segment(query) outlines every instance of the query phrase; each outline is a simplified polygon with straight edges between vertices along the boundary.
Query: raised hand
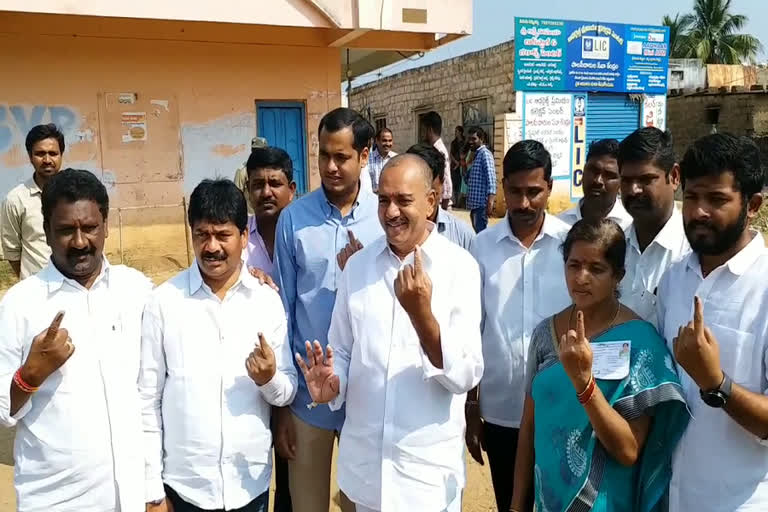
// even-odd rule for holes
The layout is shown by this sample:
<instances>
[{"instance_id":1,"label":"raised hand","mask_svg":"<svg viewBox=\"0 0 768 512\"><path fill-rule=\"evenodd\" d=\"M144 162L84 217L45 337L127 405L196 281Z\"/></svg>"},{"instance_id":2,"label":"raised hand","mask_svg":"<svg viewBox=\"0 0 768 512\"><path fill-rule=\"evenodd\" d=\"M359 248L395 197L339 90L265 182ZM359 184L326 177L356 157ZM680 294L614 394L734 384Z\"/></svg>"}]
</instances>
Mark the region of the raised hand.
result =
<instances>
[{"instance_id":1,"label":"raised hand","mask_svg":"<svg viewBox=\"0 0 768 512\"><path fill-rule=\"evenodd\" d=\"M338 253L337 258L337 263L342 271L345 267L347 262L351 256L363 248L362 242L358 241L351 230L348 230L347 233L348 233L349 243Z\"/></svg>"},{"instance_id":2,"label":"raised hand","mask_svg":"<svg viewBox=\"0 0 768 512\"><path fill-rule=\"evenodd\" d=\"M71 356L75 349L67 330L60 327L64 315L64 311L57 313L49 327L36 336L31 343L29 354L22 368L22 378L31 386L38 387L53 373L61 367Z\"/></svg>"},{"instance_id":3,"label":"raised hand","mask_svg":"<svg viewBox=\"0 0 768 512\"><path fill-rule=\"evenodd\" d=\"M262 386L268 383L272 378L276 371L276 364L274 352L265 339L262 333L258 333L260 344L255 347L253 351L246 360L246 367L248 374L257 385Z\"/></svg>"},{"instance_id":4,"label":"raised hand","mask_svg":"<svg viewBox=\"0 0 768 512\"><path fill-rule=\"evenodd\" d=\"M270 275L262 270L254 267L248 267L249 273L260 282L260 284L269 286L276 291L279 292L279 288L274 282Z\"/></svg>"},{"instance_id":5,"label":"raised hand","mask_svg":"<svg viewBox=\"0 0 768 512\"><path fill-rule=\"evenodd\" d=\"M308 390L314 402L319 403L327 403L338 396L340 387L340 378L334 373L333 364L333 350L329 344L326 348L326 353L324 358L322 347L316 339L313 346L308 340L305 343L307 358L306 364L300 354L296 353L295 358L306 382Z\"/></svg>"},{"instance_id":6,"label":"raised hand","mask_svg":"<svg viewBox=\"0 0 768 512\"><path fill-rule=\"evenodd\" d=\"M694 312L693 321L679 328L678 335L673 341L674 354L677 361L703 391L717 389L721 384L724 377L720 362L718 342L710 330L704 325L702 301L698 297L694 297Z\"/></svg>"},{"instance_id":7,"label":"raised hand","mask_svg":"<svg viewBox=\"0 0 768 512\"><path fill-rule=\"evenodd\" d=\"M583 392L590 382L592 376L593 354L589 341L585 335L584 316L581 311L577 311L576 324L576 329L570 329L566 334L562 335L558 349L559 353L559 358L577 393Z\"/></svg>"},{"instance_id":8,"label":"raised hand","mask_svg":"<svg viewBox=\"0 0 768 512\"><path fill-rule=\"evenodd\" d=\"M417 245L415 249L413 266L407 265L399 272L394 284L394 290L397 298L405 311L410 315L419 315L431 311L432 284L430 279L423 267L421 248Z\"/></svg>"}]
</instances>

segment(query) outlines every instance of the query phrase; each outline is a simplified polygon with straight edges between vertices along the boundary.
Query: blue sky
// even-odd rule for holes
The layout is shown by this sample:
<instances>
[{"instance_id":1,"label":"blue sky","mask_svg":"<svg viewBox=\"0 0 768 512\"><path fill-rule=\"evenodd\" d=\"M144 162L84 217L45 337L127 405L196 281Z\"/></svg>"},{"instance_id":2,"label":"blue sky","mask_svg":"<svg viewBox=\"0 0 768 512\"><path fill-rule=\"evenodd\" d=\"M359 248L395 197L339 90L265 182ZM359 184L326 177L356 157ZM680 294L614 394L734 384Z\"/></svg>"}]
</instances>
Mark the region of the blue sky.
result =
<instances>
[{"instance_id":1,"label":"blue sky","mask_svg":"<svg viewBox=\"0 0 768 512\"><path fill-rule=\"evenodd\" d=\"M481 49L509 40L513 37L515 16L537 17L656 25L661 23L663 15L690 12L694 0L526 0L474 0L473 34L432 52L417 60L399 62L354 80L353 86L374 80L380 76L389 76L414 67L419 67ZM768 11L766 0L732 0L732 12L748 15L749 22L744 31L754 34L768 47ZM764 51L759 60L764 61L767 55Z\"/></svg>"}]
</instances>

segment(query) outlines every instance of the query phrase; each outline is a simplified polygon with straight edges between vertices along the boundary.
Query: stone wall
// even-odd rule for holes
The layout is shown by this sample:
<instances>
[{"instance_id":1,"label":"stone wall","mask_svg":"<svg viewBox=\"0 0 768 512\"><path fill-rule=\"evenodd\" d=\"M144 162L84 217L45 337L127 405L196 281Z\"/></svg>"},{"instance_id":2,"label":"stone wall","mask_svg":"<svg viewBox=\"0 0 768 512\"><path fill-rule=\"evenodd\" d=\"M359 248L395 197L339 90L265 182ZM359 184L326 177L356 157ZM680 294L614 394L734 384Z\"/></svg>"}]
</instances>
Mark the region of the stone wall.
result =
<instances>
[{"instance_id":1,"label":"stone wall","mask_svg":"<svg viewBox=\"0 0 768 512\"><path fill-rule=\"evenodd\" d=\"M453 138L453 127L464 124L462 117L462 102L480 99L478 103L487 105L486 123L482 124L490 133L493 129L495 115L515 111L514 75L514 42L507 42L496 46L423 67L410 70L352 89L349 101L350 107L359 111L373 122L386 118L386 126L393 131L396 152L402 152L418 140L418 115L433 109L443 117L443 138L447 145Z\"/></svg>"},{"instance_id":2,"label":"stone wall","mask_svg":"<svg viewBox=\"0 0 768 512\"><path fill-rule=\"evenodd\" d=\"M708 123L707 109L719 107L718 132L724 132L755 137L762 137L768 135L768 95L764 92L743 92L741 93L710 93L682 96L669 96L667 103L667 125L674 137L677 154L681 157L685 150L698 138L711 133L712 125Z\"/></svg>"}]
</instances>

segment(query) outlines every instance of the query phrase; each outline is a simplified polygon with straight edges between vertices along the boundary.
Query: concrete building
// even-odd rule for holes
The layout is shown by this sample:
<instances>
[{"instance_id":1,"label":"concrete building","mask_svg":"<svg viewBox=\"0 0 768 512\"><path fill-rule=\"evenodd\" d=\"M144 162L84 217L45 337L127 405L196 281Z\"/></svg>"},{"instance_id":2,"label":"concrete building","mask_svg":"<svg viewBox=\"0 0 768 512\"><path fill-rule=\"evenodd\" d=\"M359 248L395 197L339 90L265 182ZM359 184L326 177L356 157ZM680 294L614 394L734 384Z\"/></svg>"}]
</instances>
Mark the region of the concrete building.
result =
<instances>
[{"instance_id":1,"label":"concrete building","mask_svg":"<svg viewBox=\"0 0 768 512\"><path fill-rule=\"evenodd\" d=\"M137 206L176 203L204 177L231 176L249 155L251 138L260 134L292 155L301 192L318 186L316 126L322 114L340 105L340 82L422 51L432 49L471 32L472 0L274 0L268 3L221 0L216 2L81 0L5 0L0 8L0 65L4 71L0 87L0 195L32 173L23 143L28 129L42 122L55 122L63 128L68 142L63 165L90 169L108 182L113 206Z\"/></svg>"},{"instance_id":2,"label":"concrete building","mask_svg":"<svg viewBox=\"0 0 768 512\"><path fill-rule=\"evenodd\" d=\"M379 127L385 126L393 131L397 152L403 151L420 139L418 132L418 117L431 110L436 110L442 116L444 125L444 137L448 144L453 137L453 128L457 125L480 125L488 132L490 141L494 140L494 119L496 115L515 111L514 70L515 55L513 42L507 42L496 46L397 74L353 89L350 95L350 106L365 114Z\"/></svg>"},{"instance_id":3,"label":"concrete building","mask_svg":"<svg viewBox=\"0 0 768 512\"><path fill-rule=\"evenodd\" d=\"M693 90L706 87L707 77L707 71L705 66L703 66L701 59L670 59L669 64L669 70L668 87L672 90L676 89Z\"/></svg>"}]
</instances>

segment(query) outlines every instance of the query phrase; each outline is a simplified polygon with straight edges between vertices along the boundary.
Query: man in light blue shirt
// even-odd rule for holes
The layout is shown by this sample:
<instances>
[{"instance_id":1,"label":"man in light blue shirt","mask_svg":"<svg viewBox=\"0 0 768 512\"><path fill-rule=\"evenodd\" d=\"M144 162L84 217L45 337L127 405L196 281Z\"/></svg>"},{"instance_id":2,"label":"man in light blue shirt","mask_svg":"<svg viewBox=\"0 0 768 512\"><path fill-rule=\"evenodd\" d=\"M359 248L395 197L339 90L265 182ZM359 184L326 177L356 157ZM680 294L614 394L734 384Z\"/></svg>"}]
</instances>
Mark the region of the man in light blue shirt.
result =
<instances>
[{"instance_id":1,"label":"man in light blue shirt","mask_svg":"<svg viewBox=\"0 0 768 512\"><path fill-rule=\"evenodd\" d=\"M452 242L470 252L475 239L475 233L468 224L444 209L438 204L435 210L429 218L437 227L438 232ZM433 188L436 192L438 197L442 197L444 180L445 175L444 170L445 157L439 150L429 144L417 144L408 148L407 153L417 155L426 161L432 171L433 179Z\"/></svg>"},{"instance_id":2,"label":"man in light blue shirt","mask_svg":"<svg viewBox=\"0 0 768 512\"><path fill-rule=\"evenodd\" d=\"M325 115L319 125L319 169L323 186L287 206L281 214L277 227L275 246L276 277L288 318L288 334L294 353L304 351L305 341L318 340L325 348L339 280L349 251L348 243L354 241L354 246L366 245L383 235L377 212L378 201L371 191L361 187L361 171L368 161L368 142L374 133L371 125L356 112L346 108L339 108ZM289 460L289 482L294 512L327 512L330 495L330 480L333 444L344 420L344 409L333 413L328 407L314 407L304 379L300 377L296 397L291 407L278 412L275 433L275 446L279 454ZM343 512L353 512L354 508L342 493L341 502Z\"/></svg>"}]
</instances>

